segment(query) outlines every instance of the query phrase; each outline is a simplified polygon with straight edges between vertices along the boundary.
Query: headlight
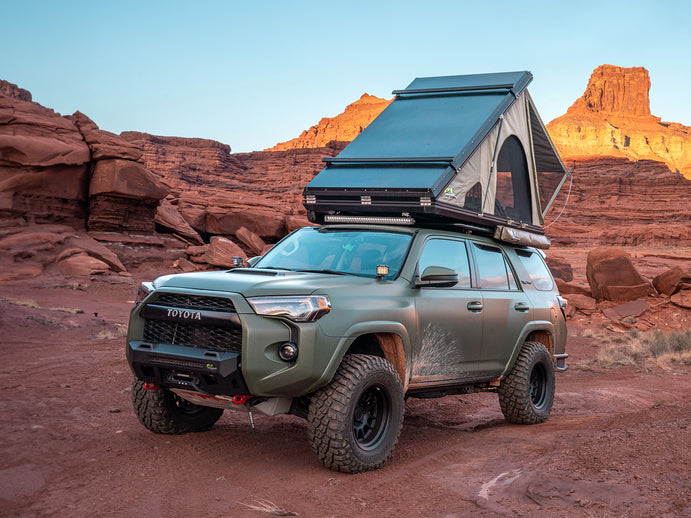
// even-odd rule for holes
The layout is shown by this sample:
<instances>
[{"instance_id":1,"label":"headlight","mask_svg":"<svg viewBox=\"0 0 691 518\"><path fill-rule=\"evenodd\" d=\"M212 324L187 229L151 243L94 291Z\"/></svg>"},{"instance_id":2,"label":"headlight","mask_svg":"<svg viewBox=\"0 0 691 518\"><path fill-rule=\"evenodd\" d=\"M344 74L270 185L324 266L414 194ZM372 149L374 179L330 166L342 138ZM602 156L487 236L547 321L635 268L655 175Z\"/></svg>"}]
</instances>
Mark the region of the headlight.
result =
<instances>
[{"instance_id":1,"label":"headlight","mask_svg":"<svg viewBox=\"0 0 691 518\"><path fill-rule=\"evenodd\" d=\"M134 302L134 307L138 306L150 293L154 290L152 282L142 282L137 291Z\"/></svg>"},{"instance_id":2,"label":"headlight","mask_svg":"<svg viewBox=\"0 0 691 518\"><path fill-rule=\"evenodd\" d=\"M314 321L330 311L331 307L330 301L327 296L306 296L296 297L291 296L289 297L253 297L247 299L254 310L258 315L286 317L291 320L301 322Z\"/></svg>"}]
</instances>

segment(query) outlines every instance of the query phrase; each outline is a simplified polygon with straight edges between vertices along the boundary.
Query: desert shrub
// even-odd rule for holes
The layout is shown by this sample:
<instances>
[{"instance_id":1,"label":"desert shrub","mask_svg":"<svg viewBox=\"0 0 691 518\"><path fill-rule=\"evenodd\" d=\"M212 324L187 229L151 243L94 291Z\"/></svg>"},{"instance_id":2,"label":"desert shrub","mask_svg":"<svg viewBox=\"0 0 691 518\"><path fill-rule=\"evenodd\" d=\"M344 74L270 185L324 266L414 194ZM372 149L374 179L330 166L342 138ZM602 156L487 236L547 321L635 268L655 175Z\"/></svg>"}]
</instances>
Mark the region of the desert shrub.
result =
<instances>
[{"instance_id":1,"label":"desert shrub","mask_svg":"<svg viewBox=\"0 0 691 518\"><path fill-rule=\"evenodd\" d=\"M643 333L633 330L629 331L628 336L629 340L624 341L616 340L619 344L605 348L599 353L595 363L604 368L610 368L640 363L646 360L653 360L660 364L691 364L691 329L687 330L675 331L665 333L659 330Z\"/></svg>"}]
</instances>

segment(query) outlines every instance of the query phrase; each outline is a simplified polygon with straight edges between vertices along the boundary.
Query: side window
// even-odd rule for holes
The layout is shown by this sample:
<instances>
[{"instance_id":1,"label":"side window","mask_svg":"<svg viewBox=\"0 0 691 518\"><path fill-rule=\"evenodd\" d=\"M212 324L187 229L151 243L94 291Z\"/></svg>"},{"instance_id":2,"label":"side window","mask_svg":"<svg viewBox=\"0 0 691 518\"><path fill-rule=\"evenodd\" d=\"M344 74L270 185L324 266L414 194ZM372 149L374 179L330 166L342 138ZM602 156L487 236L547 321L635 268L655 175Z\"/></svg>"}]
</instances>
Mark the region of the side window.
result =
<instances>
[{"instance_id":1,"label":"side window","mask_svg":"<svg viewBox=\"0 0 691 518\"><path fill-rule=\"evenodd\" d=\"M468 256L466 246L463 241L447 239L435 238L427 242L420 258L419 265L419 271L421 275L428 266L439 266L452 269L458 273L459 282L453 288L470 288L470 270Z\"/></svg>"},{"instance_id":2,"label":"side window","mask_svg":"<svg viewBox=\"0 0 691 518\"><path fill-rule=\"evenodd\" d=\"M533 285L537 290L544 291L549 291L553 289L554 285L554 281L544 261L539 253L527 250L515 250L521 262L529 275Z\"/></svg>"},{"instance_id":3,"label":"side window","mask_svg":"<svg viewBox=\"0 0 691 518\"><path fill-rule=\"evenodd\" d=\"M492 246L482 245L473 243L474 252L478 268L480 289L512 290L518 289L517 282L500 249Z\"/></svg>"}]
</instances>

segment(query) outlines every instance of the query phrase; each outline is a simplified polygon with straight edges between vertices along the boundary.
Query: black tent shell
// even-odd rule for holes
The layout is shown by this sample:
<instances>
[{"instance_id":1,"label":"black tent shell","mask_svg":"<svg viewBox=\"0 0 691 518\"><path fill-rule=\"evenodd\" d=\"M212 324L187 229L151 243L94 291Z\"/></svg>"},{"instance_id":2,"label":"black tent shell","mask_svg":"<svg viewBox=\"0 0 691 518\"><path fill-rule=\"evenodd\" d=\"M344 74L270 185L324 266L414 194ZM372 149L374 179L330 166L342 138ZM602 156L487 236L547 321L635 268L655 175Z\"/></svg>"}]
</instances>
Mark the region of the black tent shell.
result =
<instances>
[{"instance_id":1,"label":"black tent shell","mask_svg":"<svg viewBox=\"0 0 691 518\"><path fill-rule=\"evenodd\" d=\"M405 89L394 91L395 100L336 157L324 159L326 166L304 189L304 202L311 222L322 222L330 216L366 216L406 217L421 223L463 223L494 231L499 225L541 234L544 217L568 173L551 140L526 88L532 79L530 71L418 78Z\"/></svg>"}]
</instances>

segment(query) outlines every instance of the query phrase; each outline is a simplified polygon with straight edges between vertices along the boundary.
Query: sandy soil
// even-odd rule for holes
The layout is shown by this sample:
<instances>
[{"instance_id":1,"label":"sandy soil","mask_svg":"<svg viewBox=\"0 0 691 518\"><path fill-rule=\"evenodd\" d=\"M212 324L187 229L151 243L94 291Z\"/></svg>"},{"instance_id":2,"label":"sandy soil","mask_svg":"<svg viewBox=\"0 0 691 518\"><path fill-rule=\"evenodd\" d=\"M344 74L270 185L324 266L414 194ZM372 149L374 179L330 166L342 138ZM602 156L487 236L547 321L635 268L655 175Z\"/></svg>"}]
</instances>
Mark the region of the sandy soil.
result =
<instances>
[{"instance_id":1,"label":"sandy soil","mask_svg":"<svg viewBox=\"0 0 691 518\"><path fill-rule=\"evenodd\" d=\"M495 393L408 401L400 441L391 459L379 471L356 475L338 474L323 467L309 450L305 422L295 416L256 417L257 435L253 437L246 414L227 411L212 431L182 436L155 435L139 424L130 404L131 375L125 359L123 331L137 282L121 277L84 284L72 281L43 279L0 286L0 385L0 516L39 516L256 517L275 515L311 517L392 516L460 517L465 516L670 516L690 516L691 370L688 366L635 366L609 370L576 369L577 364L593 357L602 345L576 324L567 345L572 369L558 376L555 407L548 422L534 426L510 425L504 422Z\"/></svg>"}]
</instances>

